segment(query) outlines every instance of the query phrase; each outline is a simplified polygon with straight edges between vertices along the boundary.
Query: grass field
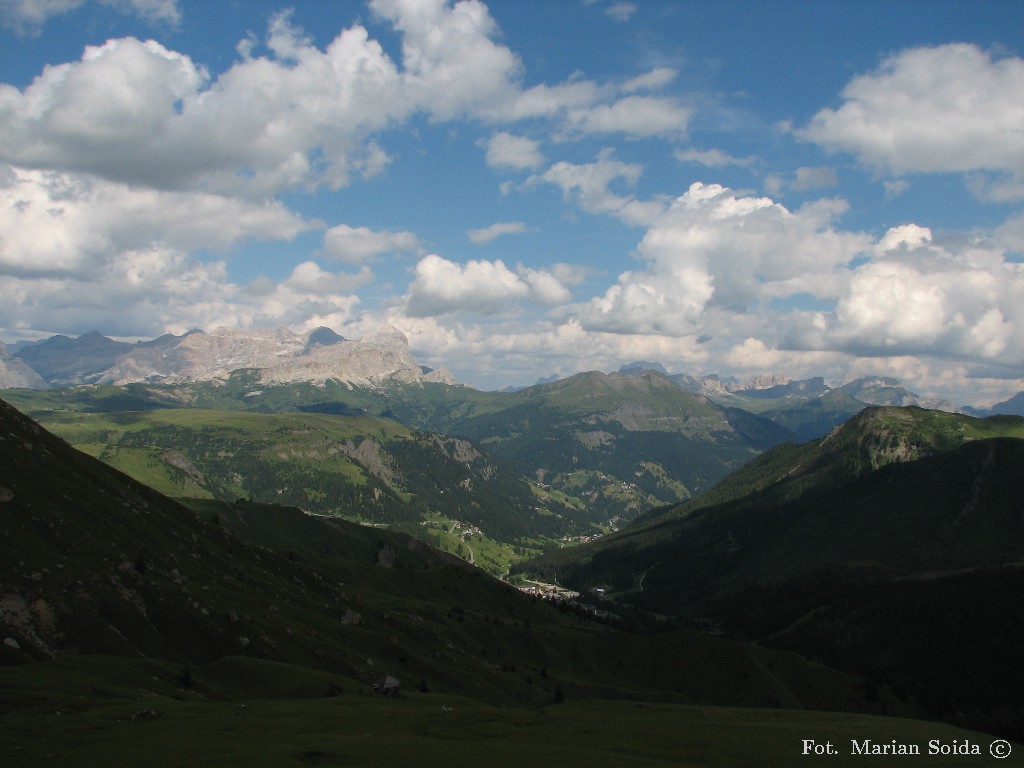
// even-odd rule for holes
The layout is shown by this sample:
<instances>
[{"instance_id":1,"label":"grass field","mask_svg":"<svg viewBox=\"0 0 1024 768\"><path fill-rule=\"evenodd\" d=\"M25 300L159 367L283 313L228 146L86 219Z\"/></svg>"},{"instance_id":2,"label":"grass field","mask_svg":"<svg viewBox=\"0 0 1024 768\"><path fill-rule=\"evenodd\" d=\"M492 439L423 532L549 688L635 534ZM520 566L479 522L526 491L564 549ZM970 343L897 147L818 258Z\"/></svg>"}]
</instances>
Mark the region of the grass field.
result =
<instances>
[{"instance_id":1,"label":"grass field","mask_svg":"<svg viewBox=\"0 0 1024 768\"><path fill-rule=\"evenodd\" d=\"M946 726L863 716L603 702L567 703L538 710L502 710L463 699L409 693L387 700L368 694L343 695L330 698L216 703L168 701L125 703L79 712L23 710L3 716L3 759L6 766L200 766L422 766L532 766L583 765L593 768L632 766L764 766L821 765L840 766L903 765L954 766L991 765L990 739ZM919 745L923 756L905 757L852 755L850 743L866 739L887 745L892 740ZM979 744L981 756L927 756L929 740ZM839 754L832 756L802 755L804 738L834 745Z\"/></svg>"},{"instance_id":2,"label":"grass field","mask_svg":"<svg viewBox=\"0 0 1024 768\"><path fill-rule=\"evenodd\" d=\"M1015 744L1009 760L995 761L988 752L994 738L941 724L900 718L790 710L694 706L623 699L568 699L543 708L497 707L467 697L404 689L395 697L376 696L366 684L328 673L236 655L189 669L154 659L67 655L39 664L0 668L0 764L6 767L177 766L414 766L586 766L592 768L673 766L686 767L927 765L932 766L1021 766L1024 749ZM923 755L874 757L851 754L851 740L886 744L896 742L918 745ZM929 741L977 745L981 756L928 755ZM835 756L804 755L804 739L834 746Z\"/></svg>"},{"instance_id":3,"label":"grass field","mask_svg":"<svg viewBox=\"0 0 1024 768\"><path fill-rule=\"evenodd\" d=\"M108 657L64 658L59 661L0 670L4 701L0 721L0 761L6 766L150 766L375 766L534 766L579 765L591 768L631 766L765 766L817 765L840 766L912 765L945 766L1020 765L1024 749L1017 746L1008 760L996 762L989 753L991 738L940 724L876 716L784 710L706 707L613 701L570 701L537 709L499 708L461 697L403 691L398 697L379 697L357 683L283 665L229 659L194 671L195 685L182 689L179 668L143 659L126 664ZM921 749L920 757L851 755L851 740L915 745ZM979 746L981 756L927 755L930 740ZM805 738L834 745L834 756L803 755ZM236 694L263 689L271 699Z\"/></svg>"}]
</instances>

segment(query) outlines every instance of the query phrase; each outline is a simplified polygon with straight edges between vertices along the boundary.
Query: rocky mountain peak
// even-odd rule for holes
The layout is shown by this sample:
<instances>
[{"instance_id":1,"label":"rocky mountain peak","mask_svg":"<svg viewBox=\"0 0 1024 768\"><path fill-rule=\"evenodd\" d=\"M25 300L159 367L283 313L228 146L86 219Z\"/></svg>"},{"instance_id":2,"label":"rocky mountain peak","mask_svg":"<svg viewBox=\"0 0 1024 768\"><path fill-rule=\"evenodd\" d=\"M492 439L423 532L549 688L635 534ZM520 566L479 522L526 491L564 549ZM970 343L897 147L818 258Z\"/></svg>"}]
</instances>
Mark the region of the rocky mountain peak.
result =
<instances>
[{"instance_id":1,"label":"rocky mountain peak","mask_svg":"<svg viewBox=\"0 0 1024 768\"><path fill-rule=\"evenodd\" d=\"M657 371L667 377L669 374L665 367L659 362L643 361L634 361L634 362L621 366L618 371L619 373L637 377L646 371L652 370Z\"/></svg>"},{"instance_id":2,"label":"rocky mountain peak","mask_svg":"<svg viewBox=\"0 0 1024 768\"><path fill-rule=\"evenodd\" d=\"M63 386L91 383L125 384L138 382L173 383L222 379L238 369L255 369L266 383L310 382L321 386L330 379L352 386L377 386L393 382L410 383L424 381L457 384L447 370L423 369L413 357L406 336L391 326L357 341L349 341L329 328L321 327L300 335L286 328L243 330L219 327L209 331L193 330L181 336L167 335L134 344L114 341L93 331L76 339L59 335L20 350L18 357L0 358L0 387L45 387L48 383Z\"/></svg>"},{"instance_id":3,"label":"rocky mountain peak","mask_svg":"<svg viewBox=\"0 0 1024 768\"><path fill-rule=\"evenodd\" d=\"M757 390L768 389L788 384L790 383L791 379L788 375L763 374L754 376L741 388L747 390Z\"/></svg>"},{"instance_id":4,"label":"rocky mountain peak","mask_svg":"<svg viewBox=\"0 0 1024 768\"><path fill-rule=\"evenodd\" d=\"M307 349L320 346L328 346L346 341L346 339L329 328L321 326L307 333L305 340Z\"/></svg>"},{"instance_id":5,"label":"rocky mountain peak","mask_svg":"<svg viewBox=\"0 0 1024 768\"><path fill-rule=\"evenodd\" d=\"M387 326L386 328L362 338L363 342L384 347L392 347L409 350L409 342L405 334L392 326Z\"/></svg>"}]
</instances>

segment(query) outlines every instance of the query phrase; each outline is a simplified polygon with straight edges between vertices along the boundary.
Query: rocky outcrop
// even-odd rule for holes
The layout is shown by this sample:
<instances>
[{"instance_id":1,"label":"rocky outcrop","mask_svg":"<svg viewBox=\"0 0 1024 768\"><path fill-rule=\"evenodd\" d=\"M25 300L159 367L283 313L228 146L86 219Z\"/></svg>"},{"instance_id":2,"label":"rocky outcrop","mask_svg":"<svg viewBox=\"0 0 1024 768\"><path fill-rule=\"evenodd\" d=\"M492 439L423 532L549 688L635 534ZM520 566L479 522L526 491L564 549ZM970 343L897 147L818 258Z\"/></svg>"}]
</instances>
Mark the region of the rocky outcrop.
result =
<instances>
[{"instance_id":1,"label":"rocky outcrop","mask_svg":"<svg viewBox=\"0 0 1024 768\"><path fill-rule=\"evenodd\" d=\"M741 387L737 387L736 390L764 390L789 384L791 380L789 376L785 375L762 374L753 376L749 382Z\"/></svg>"},{"instance_id":2,"label":"rocky outcrop","mask_svg":"<svg viewBox=\"0 0 1024 768\"><path fill-rule=\"evenodd\" d=\"M425 372L412 356L406 336L392 329L365 338L359 341L341 341L325 346L305 346L303 353L295 356L278 358L273 364L261 367L260 378L269 383L310 382L321 385L330 379L354 386L373 386L389 382L404 383L427 381L451 384L457 383L446 370Z\"/></svg>"},{"instance_id":3,"label":"rocky outcrop","mask_svg":"<svg viewBox=\"0 0 1024 768\"><path fill-rule=\"evenodd\" d=\"M49 385L41 376L21 359L7 355L4 345L0 341L0 389L15 388L46 389Z\"/></svg>"},{"instance_id":4,"label":"rocky outcrop","mask_svg":"<svg viewBox=\"0 0 1024 768\"><path fill-rule=\"evenodd\" d=\"M142 381L169 383L224 378L232 371L247 368L265 368L276 364L283 358L289 358L302 354L306 348L303 338L285 329L262 331L239 331L220 327L211 332L193 331L181 337L174 337L171 343L136 348L121 357L98 378L98 382L119 385Z\"/></svg>"},{"instance_id":5,"label":"rocky outcrop","mask_svg":"<svg viewBox=\"0 0 1024 768\"><path fill-rule=\"evenodd\" d=\"M166 335L154 340L132 344L116 342L92 332L76 339L59 336L20 351L19 355L41 360L53 376L49 383L64 385L103 383L118 385L140 382L178 383L224 379L239 369L257 370L259 378L269 384L307 382L322 386L330 379L351 386L378 386L390 383L438 382L456 384L448 371L425 369L413 358L406 336L392 328L353 342L324 327L300 335L283 328L249 331L220 328L207 332L197 329L180 336ZM11 360L30 371L24 361L5 357L0 363ZM19 382L2 386L31 386ZM40 377L35 384L47 385Z\"/></svg>"}]
</instances>

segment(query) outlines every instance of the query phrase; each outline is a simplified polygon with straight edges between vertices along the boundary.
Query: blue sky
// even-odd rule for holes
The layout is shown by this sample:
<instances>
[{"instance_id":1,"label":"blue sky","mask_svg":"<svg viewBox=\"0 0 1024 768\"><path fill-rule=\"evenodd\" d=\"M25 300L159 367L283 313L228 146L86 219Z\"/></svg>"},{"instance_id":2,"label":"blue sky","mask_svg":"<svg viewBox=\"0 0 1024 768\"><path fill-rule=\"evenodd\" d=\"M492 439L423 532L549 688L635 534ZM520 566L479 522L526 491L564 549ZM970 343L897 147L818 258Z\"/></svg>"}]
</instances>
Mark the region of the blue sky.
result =
<instances>
[{"instance_id":1,"label":"blue sky","mask_svg":"<svg viewBox=\"0 0 1024 768\"><path fill-rule=\"evenodd\" d=\"M293 2L222 0L0 0L0 339L8 342L94 330L127 339L212 327L309 329L324 324L353 339L390 324L406 333L419 360L484 389L589 369L613 370L638 358L691 374L823 376L832 383L863 375L895 375L916 391L966 404L990 404L1024 388L1024 10L1019 2L684 2L592 0Z\"/></svg>"}]
</instances>

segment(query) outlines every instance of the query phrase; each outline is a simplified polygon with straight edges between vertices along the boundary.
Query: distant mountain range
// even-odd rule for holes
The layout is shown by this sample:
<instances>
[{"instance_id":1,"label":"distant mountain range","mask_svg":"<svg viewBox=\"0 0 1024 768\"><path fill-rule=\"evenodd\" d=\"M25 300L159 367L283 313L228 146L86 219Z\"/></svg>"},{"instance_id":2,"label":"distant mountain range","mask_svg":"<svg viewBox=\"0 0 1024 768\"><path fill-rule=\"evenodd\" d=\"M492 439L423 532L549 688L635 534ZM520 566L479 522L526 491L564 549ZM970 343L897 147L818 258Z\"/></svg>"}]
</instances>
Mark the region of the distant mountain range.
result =
<instances>
[{"instance_id":1,"label":"distant mountain range","mask_svg":"<svg viewBox=\"0 0 1024 768\"><path fill-rule=\"evenodd\" d=\"M906 390L898 380L887 377L863 377L835 387L828 386L821 376L798 381L783 375L760 375L742 383L732 378L724 379L717 375L696 377L685 374L670 375L659 363L636 362L620 368L620 372L630 375L637 375L647 370L655 370L664 373L684 389L704 395L718 402L743 407L752 399L770 401L801 399L806 400L822 396L832 391L839 391L862 403L873 405L915 406L956 412L956 407L947 400L923 398Z\"/></svg>"},{"instance_id":2,"label":"distant mountain range","mask_svg":"<svg viewBox=\"0 0 1024 768\"><path fill-rule=\"evenodd\" d=\"M63 387L83 384L174 383L223 379L236 370L257 369L261 380L269 385L301 381L319 385L330 380L353 386L377 386L387 383L431 382L456 383L447 371L426 369L413 360L406 337L392 328L357 341L347 340L326 327L300 335L283 328L266 331L240 331L221 328L208 333L197 329L180 336L169 335L135 343L117 342L94 331L76 338L58 335L39 342L19 345L11 355L0 352L0 380L4 387Z\"/></svg>"},{"instance_id":3,"label":"distant mountain range","mask_svg":"<svg viewBox=\"0 0 1024 768\"><path fill-rule=\"evenodd\" d=\"M979 409L968 407L964 407L964 412L981 417L992 415L1011 415L1024 416L1024 392L1019 392L1008 400L995 404L989 409Z\"/></svg>"},{"instance_id":4,"label":"distant mountain range","mask_svg":"<svg viewBox=\"0 0 1024 768\"><path fill-rule=\"evenodd\" d=\"M323 326L300 335L283 328L247 332L222 328L211 331L194 330L179 336L170 334L133 344L114 340L94 331L75 338L59 335L35 342L19 342L6 347L0 342L0 389L65 387L83 384L176 383L222 380L235 370L259 370L259 379L269 385L304 382L320 386L331 380L354 387L375 387L417 382L458 384L446 369L434 370L416 363L404 334L392 328L353 342ZM915 406L981 416L996 414L1024 415L1024 392L986 409L956 405L947 400L922 397L905 389L898 380L887 377L865 377L832 386L820 377L798 380L775 374L760 375L743 382L729 376L672 374L658 361L636 361L620 367L618 373L635 377L649 370L663 374L685 390L702 395L719 404L759 413L767 410L781 412L772 418L792 431L798 439L812 439L854 414L858 405ZM780 413L807 405L817 411L817 423L805 425ZM553 383L563 378L555 375L538 380L536 385ZM521 391L530 387L508 387L503 392ZM839 394L851 399L840 406ZM812 402L825 397L825 403Z\"/></svg>"},{"instance_id":5,"label":"distant mountain range","mask_svg":"<svg viewBox=\"0 0 1024 768\"><path fill-rule=\"evenodd\" d=\"M576 509L576 516L589 522L615 525L652 506L683 500L704 492L732 471L772 445L792 439L791 433L766 418L715 404L703 396L685 391L661 373L648 370L637 376L588 372L500 396L487 408L431 427L466 436L496 456L505 459L533 484L539 499L563 499Z\"/></svg>"}]
</instances>

